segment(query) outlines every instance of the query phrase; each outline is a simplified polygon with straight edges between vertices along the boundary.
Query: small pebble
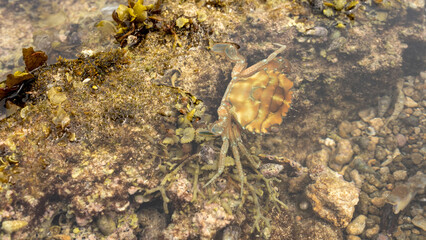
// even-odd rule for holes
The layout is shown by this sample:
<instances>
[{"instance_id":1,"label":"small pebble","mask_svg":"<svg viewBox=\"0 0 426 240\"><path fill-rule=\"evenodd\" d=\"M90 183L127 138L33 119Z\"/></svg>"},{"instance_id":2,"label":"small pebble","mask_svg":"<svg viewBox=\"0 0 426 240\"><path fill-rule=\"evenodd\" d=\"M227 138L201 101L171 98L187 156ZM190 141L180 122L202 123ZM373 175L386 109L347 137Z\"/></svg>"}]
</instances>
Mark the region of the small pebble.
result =
<instances>
[{"instance_id":1,"label":"small pebble","mask_svg":"<svg viewBox=\"0 0 426 240\"><path fill-rule=\"evenodd\" d=\"M299 203L299 208L302 210L307 210L309 207L309 203L307 201L303 201Z\"/></svg>"},{"instance_id":2,"label":"small pebble","mask_svg":"<svg viewBox=\"0 0 426 240\"><path fill-rule=\"evenodd\" d=\"M411 98L407 96L405 100L405 106L411 108L417 107L419 106L417 102L416 102Z\"/></svg>"},{"instance_id":3,"label":"small pebble","mask_svg":"<svg viewBox=\"0 0 426 240\"><path fill-rule=\"evenodd\" d=\"M379 171L380 175L380 181L384 183L388 181L389 179L390 171L388 167L381 167Z\"/></svg>"},{"instance_id":4,"label":"small pebble","mask_svg":"<svg viewBox=\"0 0 426 240\"><path fill-rule=\"evenodd\" d=\"M407 171L403 170L397 170L399 171L395 171L393 174L394 179L397 181L401 181L405 179L406 179L407 175Z\"/></svg>"},{"instance_id":5,"label":"small pebble","mask_svg":"<svg viewBox=\"0 0 426 240\"><path fill-rule=\"evenodd\" d=\"M380 130L380 129L384 124L383 120L380 118L374 118L370 120L370 123L372 127L376 130L376 132Z\"/></svg>"},{"instance_id":6,"label":"small pebble","mask_svg":"<svg viewBox=\"0 0 426 240\"><path fill-rule=\"evenodd\" d=\"M411 160L412 160L414 164L419 165L421 164L424 159L424 158L421 153L412 153L411 156Z\"/></svg>"},{"instance_id":7,"label":"small pebble","mask_svg":"<svg viewBox=\"0 0 426 240\"><path fill-rule=\"evenodd\" d=\"M366 123L362 121L355 121L352 123L355 129L365 129L366 125Z\"/></svg>"},{"instance_id":8,"label":"small pebble","mask_svg":"<svg viewBox=\"0 0 426 240\"><path fill-rule=\"evenodd\" d=\"M375 219L371 218L372 217L376 215L369 215L367 219L366 220L366 227L367 229L370 228L374 227L376 224ZM380 218L379 221L380 223Z\"/></svg>"},{"instance_id":9,"label":"small pebble","mask_svg":"<svg viewBox=\"0 0 426 240\"><path fill-rule=\"evenodd\" d=\"M339 165L343 165L349 162L352 158L354 152L353 151L352 146L350 141L346 139L341 139L338 143L337 148L337 152L334 162Z\"/></svg>"},{"instance_id":10,"label":"small pebble","mask_svg":"<svg viewBox=\"0 0 426 240\"><path fill-rule=\"evenodd\" d=\"M390 172L389 168L387 167L381 167L379 171L380 175L388 175Z\"/></svg>"},{"instance_id":11,"label":"small pebble","mask_svg":"<svg viewBox=\"0 0 426 240\"><path fill-rule=\"evenodd\" d=\"M383 207L386 203L386 198L382 197L373 197L375 198L371 199L371 203L375 206L379 208Z\"/></svg>"},{"instance_id":12,"label":"small pebble","mask_svg":"<svg viewBox=\"0 0 426 240\"><path fill-rule=\"evenodd\" d=\"M141 204L145 202L148 202L152 200L150 197L145 196L142 194L137 194L134 196L134 200L138 203Z\"/></svg>"},{"instance_id":13,"label":"small pebble","mask_svg":"<svg viewBox=\"0 0 426 240\"><path fill-rule=\"evenodd\" d=\"M237 225L231 225L227 227L226 227L223 233L223 235L222 240L236 240L240 239L241 232L241 228Z\"/></svg>"},{"instance_id":14,"label":"small pebble","mask_svg":"<svg viewBox=\"0 0 426 240\"><path fill-rule=\"evenodd\" d=\"M355 169L350 172L350 174L351 180L354 181L356 187L361 188L364 180L356 169Z\"/></svg>"},{"instance_id":15,"label":"small pebble","mask_svg":"<svg viewBox=\"0 0 426 240\"><path fill-rule=\"evenodd\" d=\"M419 127L414 127L414 134L418 135L419 134L421 133L421 128Z\"/></svg>"},{"instance_id":16,"label":"small pebble","mask_svg":"<svg viewBox=\"0 0 426 240\"><path fill-rule=\"evenodd\" d=\"M375 157L376 159L381 161L385 159L388 154L387 153L385 149L382 148L384 147L378 146L376 149L375 153Z\"/></svg>"},{"instance_id":17,"label":"small pebble","mask_svg":"<svg viewBox=\"0 0 426 240\"><path fill-rule=\"evenodd\" d=\"M405 95L410 97L414 95L415 91L413 87L410 86L408 87L403 88L403 91Z\"/></svg>"},{"instance_id":18,"label":"small pebble","mask_svg":"<svg viewBox=\"0 0 426 240\"><path fill-rule=\"evenodd\" d=\"M108 214L104 215L101 215L97 220L97 225L100 231L103 235L108 236L113 233L116 229L116 224L113 217Z\"/></svg>"},{"instance_id":19,"label":"small pebble","mask_svg":"<svg viewBox=\"0 0 426 240\"><path fill-rule=\"evenodd\" d=\"M418 118L412 115L408 117L403 119L403 122L408 125L410 126L417 127L419 125L419 121Z\"/></svg>"},{"instance_id":20,"label":"small pebble","mask_svg":"<svg viewBox=\"0 0 426 240\"><path fill-rule=\"evenodd\" d=\"M315 152L308 155L306 161L306 165L310 170L310 168L314 168L316 166L326 166L328 163L330 156L329 151L325 150L327 149L322 149L319 151Z\"/></svg>"},{"instance_id":21,"label":"small pebble","mask_svg":"<svg viewBox=\"0 0 426 240\"><path fill-rule=\"evenodd\" d=\"M385 142L385 146L390 150L394 150L397 146L396 137L394 136L386 136L384 140Z\"/></svg>"},{"instance_id":22,"label":"small pebble","mask_svg":"<svg viewBox=\"0 0 426 240\"><path fill-rule=\"evenodd\" d=\"M397 134L395 137L397 144L398 147L403 147L406 143L407 142L407 138L402 134Z\"/></svg>"},{"instance_id":23,"label":"small pebble","mask_svg":"<svg viewBox=\"0 0 426 240\"><path fill-rule=\"evenodd\" d=\"M351 134L353 137L357 137L362 135L362 131L359 129L354 129L351 133Z\"/></svg>"},{"instance_id":24,"label":"small pebble","mask_svg":"<svg viewBox=\"0 0 426 240\"><path fill-rule=\"evenodd\" d=\"M376 146L378 143L379 142L379 138L377 137L369 137L369 144L367 148L368 151L374 152L376 150Z\"/></svg>"},{"instance_id":25,"label":"small pebble","mask_svg":"<svg viewBox=\"0 0 426 240\"><path fill-rule=\"evenodd\" d=\"M368 137L364 136L362 136L358 141L358 143L360 147L362 150L366 150L369 144L369 140L370 141Z\"/></svg>"},{"instance_id":26,"label":"small pebble","mask_svg":"<svg viewBox=\"0 0 426 240\"><path fill-rule=\"evenodd\" d=\"M376 116L375 109L373 108L369 108L362 110L359 112L358 113L359 117L365 122L368 122Z\"/></svg>"},{"instance_id":27,"label":"small pebble","mask_svg":"<svg viewBox=\"0 0 426 240\"><path fill-rule=\"evenodd\" d=\"M348 121L344 121L340 123L338 127L339 135L339 136L343 138L348 138L349 136L349 132L350 134L353 130L354 129L352 124Z\"/></svg>"},{"instance_id":28,"label":"small pebble","mask_svg":"<svg viewBox=\"0 0 426 240\"><path fill-rule=\"evenodd\" d=\"M361 240L361 238L357 236L352 235L348 235L350 236L347 236L347 240Z\"/></svg>"},{"instance_id":29,"label":"small pebble","mask_svg":"<svg viewBox=\"0 0 426 240\"><path fill-rule=\"evenodd\" d=\"M381 218L380 216L373 215L369 215L368 218L369 219L371 220L377 224L379 224L380 226Z\"/></svg>"},{"instance_id":30,"label":"small pebble","mask_svg":"<svg viewBox=\"0 0 426 240\"><path fill-rule=\"evenodd\" d=\"M6 220L2 222L2 230L7 233L9 234L17 231L27 226L28 224L28 222L27 221L17 220Z\"/></svg>"},{"instance_id":31,"label":"small pebble","mask_svg":"<svg viewBox=\"0 0 426 240\"><path fill-rule=\"evenodd\" d=\"M362 190L367 193L370 194L378 191L378 189L374 186L365 182L364 183L362 186Z\"/></svg>"},{"instance_id":32,"label":"small pebble","mask_svg":"<svg viewBox=\"0 0 426 240\"><path fill-rule=\"evenodd\" d=\"M419 215L415 216L412 220L412 223L417 227L421 228L424 231L426 231L426 218L421 215Z\"/></svg>"},{"instance_id":33,"label":"small pebble","mask_svg":"<svg viewBox=\"0 0 426 240\"><path fill-rule=\"evenodd\" d=\"M368 213L371 214L375 215L379 215L381 214L380 210L376 207L372 205L371 204L368 208Z\"/></svg>"},{"instance_id":34,"label":"small pebble","mask_svg":"<svg viewBox=\"0 0 426 240\"><path fill-rule=\"evenodd\" d=\"M328 33L328 30L325 28L320 26L316 26L316 27L309 29L304 33L307 35L319 37L327 37Z\"/></svg>"},{"instance_id":35,"label":"small pebble","mask_svg":"<svg viewBox=\"0 0 426 240\"><path fill-rule=\"evenodd\" d=\"M410 208L410 212L411 216L415 216L423 214L424 211L423 208L422 208L418 205L414 205Z\"/></svg>"},{"instance_id":36,"label":"small pebble","mask_svg":"<svg viewBox=\"0 0 426 240\"><path fill-rule=\"evenodd\" d=\"M422 109L415 109L413 113L413 117L414 116L418 117L423 116L424 113ZM423 101L423 103L425 103L425 104L423 104L426 108L426 103L426 101Z\"/></svg>"},{"instance_id":37,"label":"small pebble","mask_svg":"<svg viewBox=\"0 0 426 240\"><path fill-rule=\"evenodd\" d=\"M381 233L377 236L376 240L390 240L390 239L385 233Z\"/></svg>"},{"instance_id":38,"label":"small pebble","mask_svg":"<svg viewBox=\"0 0 426 240\"><path fill-rule=\"evenodd\" d=\"M329 147L334 148L336 144L334 140L330 138L326 138L324 141L325 146Z\"/></svg>"},{"instance_id":39,"label":"small pebble","mask_svg":"<svg viewBox=\"0 0 426 240\"><path fill-rule=\"evenodd\" d=\"M405 108L404 111L405 114L410 115L414 113L412 112L414 112L412 108Z\"/></svg>"},{"instance_id":40,"label":"small pebble","mask_svg":"<svg viewBox=\"0 0 426 240\"><path fill-rule=\"evenodd\" d=\"M347 226L346 231L349 235L360 235L364 230L366 223L366 219L368 218L364 215L359 215Z\"/></svg>"},{"instance_id":41,"label":"small pebble","mask_svg":"<svg viewBox=\"0 0 426 240\"><path fill-rule=\"evenodd\" d=\"M366 179L367 179L369 183L378 188L379 188L383 187L383 183L378 180L375 176L371 175L367 176L366 175Z\"/></svg>"},{"instance_id":42,"label":"small pebble","mask_svg":"<svg viewBox=\"0 0 426 240\"><path fill-rule=\"evenodd\" d=\"M379 233L380 229L379 225L376 224L373 228L370 228L365 231L366 236L368 239L372 239L372 237Z\"/></svg>"},{"instance_id":43,"label":"small pebble","mask_svg":"<svg viewBox=\"0 0 426 240\"><path fill-rule=\"evenodd\" d=\"M370 203L370 199L367 193L361 191L359 197L359 202L357 206L357 211L361 212L363 214L367 214L368 212L368 207Z\"/></svg>"}]
</instances>

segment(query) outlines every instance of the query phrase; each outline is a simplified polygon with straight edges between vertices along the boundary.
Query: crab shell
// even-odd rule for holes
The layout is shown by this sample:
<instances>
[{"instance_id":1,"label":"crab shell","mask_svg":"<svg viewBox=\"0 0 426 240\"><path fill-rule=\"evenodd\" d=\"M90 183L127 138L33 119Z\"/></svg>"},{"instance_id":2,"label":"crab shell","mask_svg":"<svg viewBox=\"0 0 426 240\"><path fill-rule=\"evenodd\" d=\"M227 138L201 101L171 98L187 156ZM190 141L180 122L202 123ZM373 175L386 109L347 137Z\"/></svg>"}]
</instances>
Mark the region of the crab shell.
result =
<instances>
[{"instance_id":1,"label":"crab shell","mask_svg":"<svg viewBox=\"0 0 426 240\"><path fill-rule=\"evenodd\" d=\"M225 100L231 104L231 113L239 124L244 128L252 132L259 133L267 133L271 126L282 124L282 119L286 114L290 107L293 92L289 90L293 87L293 82L286 77L282 70L287 67L284 60L280 58L276 58L265 65L254 73L246 76L237 75L232 84L233 84Z\"/></svg>"}]
</instances>

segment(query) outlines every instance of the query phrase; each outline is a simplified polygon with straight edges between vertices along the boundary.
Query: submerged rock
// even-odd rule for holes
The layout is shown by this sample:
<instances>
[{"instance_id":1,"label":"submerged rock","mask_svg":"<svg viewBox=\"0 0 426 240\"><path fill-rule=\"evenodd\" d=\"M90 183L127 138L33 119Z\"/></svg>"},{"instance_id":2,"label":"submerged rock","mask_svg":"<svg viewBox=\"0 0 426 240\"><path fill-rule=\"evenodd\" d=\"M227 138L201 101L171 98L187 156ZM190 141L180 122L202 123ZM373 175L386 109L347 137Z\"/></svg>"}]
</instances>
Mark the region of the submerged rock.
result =
<instances>
[{"instance_id":1,"label":"submerged rock","mask_svg":"<svg viewBox=\"0 0 426 240\"><path fill-rule=\"evenodd\" d=\"M420 215L418 215L412 219L412 223L416 226L420 228L424 231L426 231L426 218Z\"/></svg>"},{"instance_id":2,"label":"submerged rock","mask_svg":"<svg viewBox=\"0 0 426 240\"><path fill-rule=\"evenodd\" d=\"M350 140L344 139L340 139L337 146L337 153L335 157L334 162L339 165L343 165L349 162L352 158L354 152L353 151L352 146Z\"/></svg>"},{"instance_id":3,"label":"submerged rock","mask_svg":"<svg viewBox=\"0 0 426 240\"><path fill-rule=\"evenodd\" d=\"M97 220L97 222L96 222L99 229L105 236L108 236L113 233L116 229L116 224L113 217L111 215L105 214L106 215L101 215Z\"/></svg>"},{"instance_id":4,"label":"submerged rock","mask_svg":"<svg viewBox=\"0 0 426 240\"><path fill-rule=\"evenodd\" d=\"M212 203L210 204L206 204L200 212L196 213L192 220L193 224L199 229L202 239L212 239L218 230L228 225L235 217L226 212L225 209L216 203Z\"/></svg>"},{"instance_id":5,"label":"submerged rock","mask_svg":"<svg viewBox=\"0 0 426 240\"><path fill-rule=\"evenodd\" d=\"M397 214L407 207L411 201L415 196L419 192L423 192L426 185L426 175L422 173L409 178L405 184L402 184L395 187L388 197L388 202L393 205L393 210L394 214Z\"/></svg>"},{"instance_id":6,"label":"submerged rock","mask_svg":"<svg viewBox=\"0 0 426 240\"><path fill-rule=\"evenodd\" d=\"M369 108L362 110L359 112L358 113L359 116L364 122L368 122L376 116L376 113L374 108Z\"/></svg>"},{"instance_id":7,"label":"submerged rock","mask_svg":"<svg viewBox=\"0 0 426 240\"><path fill-rule=\"evenodd\" d=\"M324 167L317 172L312 172L311 177L315 182L307 187L306 194L310 201L313 207L313 210L322 218L332 223L338 227L346 227L351 220L355 209L355 205L359 202L359 189L357 189L354 183L345 181L341 175L328 168Z\"/></svg>"},{"instance_id":8,"label":"submerged rock","mask_svg":"<svg viewBox=\"0 0 426 240\"><path fill-rule=\"evenodd\" d=\"M1 229L5 232L9 234L17 231L27 226L28 224L28 222L23 220L7 220L2 222L2 225Z\"/></svg>"},{"instance_id":9,"label":"submerged rock","mask_svg":"<svg viewBox=\"0 0 426 240\"><path fill-rule=\"evenodd\" d=\"M153 208L143 208L137 212L138 220L139 223L143 228L142 234L140 239L144 240L153 239L157 239L161 236L162 232L166 227L167 223L166 222L166 215L159 212L157 209Z\"/></svg>"},{"instance_id":10,"label":"submerged rock","mask_svg":"<svg viewBox=\"0 0 426 240\"><path fill-rule=\"evenodd\" d=\"M226 227L223 234L222 240L236 240L240 239L241 232L241 228L239 226L235 225L231 225L231 226Z\"/></svg>"},{"instance_id":11,"label":"submerged rock","mask_svg":"<svg viewBox=\"0 0 426 240\"><path fill-rule=\"evenodd\" d=\"M364 230L366 225L366 221L367 217L364 215L359 215L347 226L346 231L348 234L353 235L360 235Z\"/></svg>"}]
</instances>

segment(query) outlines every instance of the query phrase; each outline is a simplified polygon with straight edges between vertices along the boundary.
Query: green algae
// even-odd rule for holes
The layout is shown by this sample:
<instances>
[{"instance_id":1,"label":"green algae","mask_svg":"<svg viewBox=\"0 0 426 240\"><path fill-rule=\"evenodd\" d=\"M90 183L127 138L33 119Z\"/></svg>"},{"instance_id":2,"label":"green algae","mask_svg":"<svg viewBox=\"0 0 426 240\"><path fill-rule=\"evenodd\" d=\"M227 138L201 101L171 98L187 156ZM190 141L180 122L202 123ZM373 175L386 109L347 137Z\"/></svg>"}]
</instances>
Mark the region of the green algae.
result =
<instances>
[{"instance_id":1,"label":"green algae","mask_svg":"<svg viewBox=\"0 0 426 240\"><path fill-rule=\"evenodd\" d=\"M138 0L137 2L133 1L128 1L128 6L120 4L118 8L113 12L112 16L114 20L118 25L117 30L115 37L122 47L128 44L132 45L134 44L126 38L130 36L136 36L137 39L135 43L140 42L140 38L143 38L145 33L151 30L158 18L155 13L160 11L159 6L151 4L147 5L143 5L143 0Z\"/></svg>"},{"instance_id":2,"label":"green algae","mask_svg":"<svg viewBox=\"0 0 426 240\"><path fill-rule=\"evenodd\" d=\"M178 28L182 28L183 27L188 23L189 23L189 19L188 19L184 17L181 17L176 20L176 25Z\"/></svg>"},{"instance_id":3,"label":"green algae","mask_svg":"<svg viewBox=\"0 0 426 240\"><path fill-rule=\"evenodd\" d=\"M140 161L132 162L130 166L139 170L128 172L128 178L124 181L130 183L142 173L141 168L151 171L149 166L155 166L148 156L161 152L162 147L156 144L157 134L155 128L160 129L157 123L163 117L160 112L168 112L182 95L176 89L163 86L157 86L145 80L141 80L138 71L128 71L129 58L125 56L126 51L119 50L110 52L96 54L92 56L83 56L75 60L59 59L58 63L41 72L32 87L33 95L21 113L12 115L4 121L10 122L15 121L27 127L31 126L32 131L28 132L16 131L12 132L2 131L3 144L1 154L1 176L2 184L0 193L10 188L9 183L19 183L25 190L21 194L31 196L36 202L54 192L41 190L53 187L51 180L39 177L53 174L65 178L72 169L80 169L77 174L73 171L70 187L75 190L61 192L62 197L80 189L79 182L87 179L88 173L97 169L89 166L103 162L107 164L99 173L92 172L93 177L98 176L102 182L106 182L122 171L117 170L123 163L130 164L123 160L123 154L130 154L128 149L135 149L131 155ZM99 201L107 202L113 193L101 188L98 195L91 194L78 200L73 211L83 217L88 213L81 213L81 206ZM48 151L42 151L36 146L48 144L51 140L56 146ZM19 200L20 196L11 196L2 199L11 203ZM27 209L34 219L37 219L36 209ZM141 145L150 148L149 152L138 150ZM93 181L92 187L98 188L97 181ZM91 145L98 145L97 149L87 148ZM125 146L128 150L116 152ZM130 98L129 91L136 93ZM108 187L115 184L109 180ZM148 182L155 182L157 178L153 178ZM67 186L58 186L61 190ZM149 179L150 174L143 177ZM80 159L71 161L65 159ZM91 121L86 120L90 115ZM126 120L126 125L121 125ZM57 157L59 155L67 157Z\"/></svg>"}]
</instances>

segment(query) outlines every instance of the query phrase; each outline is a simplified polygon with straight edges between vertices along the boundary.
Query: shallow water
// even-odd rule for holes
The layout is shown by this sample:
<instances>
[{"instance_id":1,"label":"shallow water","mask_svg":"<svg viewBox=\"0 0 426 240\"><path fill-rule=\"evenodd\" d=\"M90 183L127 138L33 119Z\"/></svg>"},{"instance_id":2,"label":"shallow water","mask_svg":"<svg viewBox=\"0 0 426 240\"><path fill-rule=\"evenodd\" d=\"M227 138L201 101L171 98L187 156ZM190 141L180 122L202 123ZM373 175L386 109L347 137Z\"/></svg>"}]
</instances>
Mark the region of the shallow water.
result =
<instances>
[{"instance_id":1,"label":"shallow water","mask_svg":"<svg viewBox=\"0 0 426 240\"><path fill-rule=\"evenodd\" d=\"M207 1L203 6L186 2L173 14L199 20L196 10L206 8L212 14L224 14L216 21L207 21L206 25L199 23L198 30L174 28L184 45L173 50L171 34L164 36L164 45L155 50L143 51L146 66L140 69L142 79L169 81L165 70L178 69L181 76L175 79L177 86L203 100L212 123L217 117L216 112L231 76L233 64L229 59L211 54L208 50L209 43L203 36L213 41L234 42L241 46L239 51L250 67L270 55L277 47L273 43L286 44L288 49L279 55L290 62L293 69L285 74L294 82L291 108L283 123L271 130L272 134L253 134L243 130L242 142L251 153L259 154L264 153L286 158L268 158L265 162L288 166L288 163L305 167L309 173L303 181L290 167L278 176L282 183L274 186L280 194L279 200L289 205L288 213L267 214L277 226L270 239L302 239L307 236L321 237L317 231L307 228L305 232L297 228L321 225L327 234L341 240L348 235L357 235L364 239L375 239L389 235L396 239L425 237L422 229L424 194L411 179L418 172L424 173L426 151L424 146L425 116L425 53L423 13L420 6L425 2L362 2L353 16L329 6L334 16L327 19L322 12L314 13L306 3L274 2L267 8L248 11L253 3L232 3L228 6ZM108 29L103 32L94 27L98 21L108 18L116 3L101 1L60 1L60 4L50 1L24 2L10 1L0 5L4 23L0 30L4 32L7 26L13 26L14 34L4 35L0 43L2 76L23 68L20 48L31 45L48 53L51 65L59 55L73 60L83 50L101 51L118 47ZM164 165L158 164L158 175L178 165L176 161L207 146L216 156L202 160L210 164L215 161L222 143L220 138L201 147L199 143L186 143L184 130L190 131L198 126L163 123L167 127L174 126L177 130L159 132L150 142L169 140L173 142L166 149L171 162ZM133 116L132 107L143 108L128 100L135 92L119 90L127 94L112 109L102 112L115 128L134 133L124 127L140 122ZM85 235L96 234L82 224L99 215L105 201L85 207L85 200L73 199L73 204L79 203L78 210L93 211L75 221L71 218L62 226L69 231L79 225ZM94 159L92 165L87 161L86 166L102 185L105 174L96 173L96 167L108 173L107 164L114 166L113 157L97 161L99 148L89 149L83 159ZM397 186L403 186L412 196L407 207L399 216L392 212L386 196L391 194L396 205L408 200L391 191ZM137 147L137 141L121 140L116 146L104 135L94 141L106 148L104 156L111 156L111 152L122 147ZM169 219L169 234L180 227L173 228L172 224L185 223L185 213L203 221L202 214L211 213L209 207L202 211L182 209L182 221ZM182 187L192 182L196 164L191 162L176 180ZM238 189L238 179L232 171L234 163L229 163L220 181L230 181ZM173 194L175 202L190 202L187 191L182 195L171 182L168 195ZM56 138L50 136L54 144L71 147L72 134L66 132ZM341 229L334 226L346 225L358 216L365 216L366 227L360 230L353 226ZM130 176L138 151L130 151L119 158L131 159L128 170L116 167ZM83 170L76 159L64 161L77 179ZM138 210L136 197L127 193L138 189L118 191L132 201L128 218ZM240 151L244 174L254 176L254 169ZM226 211L217 211L224 216L222 222L216 219L214 232L228 225ZM216 171L202 170L201 183L206 183ZM328 187L344 197L338 199L320 192ZM161 210L162 203L158 194L156 200L147 204ZM247 230L249 224L243 223L244 239L256 237L256 233L250 235ZM125 200L115 202L113 213L126 204ZM53 205L56 192L42 200ZM72 109L72 117L80 111L87 115L88 109ZM48 84L55 86L66 85L59 79ZM105 220L125 218L114 213ZM297 221L281 223L284 218L299 219L300 226ZM348 218L346 208L355 210L352 218ZM62 212L49 217L62 218L67 214ZM329 210L321 202L336 204ZM94 183L87 183L88 189L98 189ZM10 156L6 147L0 157ZM228 23L236 22L239 28L233 29ZM16 219L3 212L3 219ZM119 182L126 178L121 175L114 175ZM354 205L343 203L360 198ZM239 16L239 11L247 13L247 18ZM65 199L63 208L67 210L69 201ZM118 229L138 229L130 226L120 228L117 223ZM183 106L175 106L180 111L187 111ZM264 209L268 207L268 201L263 199ZM152 158L161 162L165 156ZM103 82L96 82L92 86L102 86ZM342 174L344 181L339 177L333 173ZM215 24L211 33L206 31ZM103 105L95 100L99 109ZM25 216L17 210L19 218ZM74 233L73 237L79 238L79 233ZM221 182L211 184L220 187ZM110 183L118 189L118 183ZM202 118L199 128L204 127ZM150 43L144 42L150 50Z\"/></svg>"}]
</instances>

